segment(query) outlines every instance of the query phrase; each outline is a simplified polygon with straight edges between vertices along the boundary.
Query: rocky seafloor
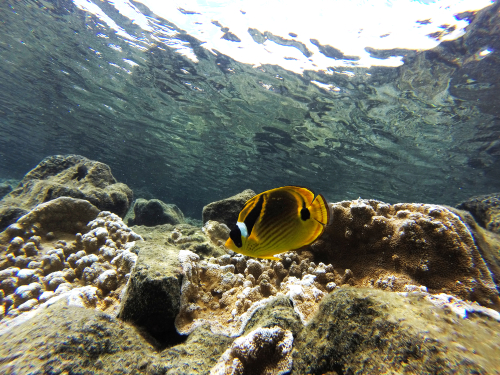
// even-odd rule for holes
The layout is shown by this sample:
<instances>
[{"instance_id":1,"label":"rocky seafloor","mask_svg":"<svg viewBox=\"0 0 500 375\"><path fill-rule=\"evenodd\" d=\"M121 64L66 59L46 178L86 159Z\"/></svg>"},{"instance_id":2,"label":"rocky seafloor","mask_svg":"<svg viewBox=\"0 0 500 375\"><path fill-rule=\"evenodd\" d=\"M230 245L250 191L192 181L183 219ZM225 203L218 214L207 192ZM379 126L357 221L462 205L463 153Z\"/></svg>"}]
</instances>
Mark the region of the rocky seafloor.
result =
<instances>
[{"instance_id":1,"label":"rocky seafloor","mask_svg":"<svg viewBox=\"0 0 500 375\"><path fill-rule=\"evenodd\" d=\"M307 249L280 254L280 262L251 258L225 250L223 244L245 201L256 193L249 190L204 207L202 222L186 218L176 206L157 200L135 200L129 187L116 181L107 165L74 155L47 157L0 201L0 313L0 374L398 374L500 374L500 271L499 194L472 198L456 208L432 204L403 203L393 204L363 199L330 203L332 221L322 236Z\"/></svg>"}]
</instances>

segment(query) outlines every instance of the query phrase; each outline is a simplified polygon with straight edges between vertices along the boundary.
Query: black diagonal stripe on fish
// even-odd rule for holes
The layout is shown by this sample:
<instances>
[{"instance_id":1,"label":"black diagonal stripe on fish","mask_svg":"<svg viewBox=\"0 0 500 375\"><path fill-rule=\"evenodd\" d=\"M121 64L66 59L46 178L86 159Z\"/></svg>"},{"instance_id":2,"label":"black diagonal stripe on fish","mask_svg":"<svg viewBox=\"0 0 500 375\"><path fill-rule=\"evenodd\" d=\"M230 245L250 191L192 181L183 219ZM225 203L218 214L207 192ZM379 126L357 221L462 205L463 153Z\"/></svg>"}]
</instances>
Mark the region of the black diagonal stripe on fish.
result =
<instances>
[{"instance_id":1,"label":"black diagonal stripe on fish","mask_svg":"<svg viewBox=\"0 0 500 375\"><path fill-rule=\"evenodd\" d=\"M301 248L312 243L323 233L325 225L329 223L329 207L324 197L320 194L315 197L314 193L307 188L296 186L286 186L266 191L250 199L240 213L235 228L231 232L230 238L226 242L226 247L241 254L260 258L275 259L274 255L288 251Z\"/></svg>"}]
</instances>

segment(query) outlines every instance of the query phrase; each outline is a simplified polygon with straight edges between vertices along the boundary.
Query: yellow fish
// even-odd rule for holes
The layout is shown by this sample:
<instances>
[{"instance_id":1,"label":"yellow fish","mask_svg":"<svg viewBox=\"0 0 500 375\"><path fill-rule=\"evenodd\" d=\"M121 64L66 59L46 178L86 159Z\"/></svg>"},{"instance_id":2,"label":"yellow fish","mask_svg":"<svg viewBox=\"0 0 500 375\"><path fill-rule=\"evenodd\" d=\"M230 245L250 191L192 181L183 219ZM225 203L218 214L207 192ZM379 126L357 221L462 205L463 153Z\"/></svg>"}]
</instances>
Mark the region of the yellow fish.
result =
<instances>
[{"instance_id":1,"label":"yellow fish","mask_svg":"<svg viewBox=\"0 0 500 375\"><path fill-rule=\"evenodd\" d=\"M225 245L229 250L248 256L267 259L279 260L274 255L303 247L312 243L323 233L325 225L329 223L330 213L326 199L320 194L315 197L314 193L307 188L295 186L286 186L263 192L248 200L240 213L235 227L230 231L230 236Z\"/></svg>"}]
</instances>

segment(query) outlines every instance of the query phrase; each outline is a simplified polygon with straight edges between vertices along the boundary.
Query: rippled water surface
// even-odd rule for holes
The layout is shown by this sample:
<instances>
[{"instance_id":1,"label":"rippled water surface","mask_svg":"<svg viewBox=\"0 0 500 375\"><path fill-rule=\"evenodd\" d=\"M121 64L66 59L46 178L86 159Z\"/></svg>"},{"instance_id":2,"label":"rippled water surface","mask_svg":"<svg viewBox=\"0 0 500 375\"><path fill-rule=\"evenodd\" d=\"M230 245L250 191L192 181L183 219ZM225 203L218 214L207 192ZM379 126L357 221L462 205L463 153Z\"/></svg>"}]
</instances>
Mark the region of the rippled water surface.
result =
<instances>
[{"instance_id":1,"label":"rippled water surface","mask_svg":"<svg viewBox=\"0 0 500 375\"><path fill-rule=\"evenodd\" d=\"M283 185L305 185L335 201L362 197L394 202L419 202L453 204L472 196L500 190L500 118L498 65L500 41L497 3L478 11L492 2L476 2L474 6L456 1L454 7L436 2L352 2L342 9L342 2L211 2L59 0L45 1L4 1L0 2L0 178L20 178L48 155L76 153L109 164L116 178L132 187L137 197L155 197L177 205L188 214L199 217L203 205L252 187L256 192Z\"/></svg>"}]
</instances>

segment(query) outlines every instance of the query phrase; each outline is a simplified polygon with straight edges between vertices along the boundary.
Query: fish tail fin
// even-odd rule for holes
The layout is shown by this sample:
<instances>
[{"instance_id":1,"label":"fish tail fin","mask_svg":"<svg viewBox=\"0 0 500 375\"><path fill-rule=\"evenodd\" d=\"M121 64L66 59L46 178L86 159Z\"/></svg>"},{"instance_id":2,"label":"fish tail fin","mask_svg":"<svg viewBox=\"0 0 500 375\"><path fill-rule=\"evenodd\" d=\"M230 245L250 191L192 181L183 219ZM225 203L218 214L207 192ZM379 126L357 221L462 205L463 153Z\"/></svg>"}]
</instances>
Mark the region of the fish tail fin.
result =
<instances>
[{"instance_id":1,"label":"fish tail fin","mask_svg":"<svg viewBox=\"0 0 500 375\"><path fill-rule=\"evenodd\" d=\"M328 225L330 221L330 208L326 200L322 194L318 194L313 201L309 209L311 214L311 217L320 223L324 225Z\"/></svg>"}]
</instances>

